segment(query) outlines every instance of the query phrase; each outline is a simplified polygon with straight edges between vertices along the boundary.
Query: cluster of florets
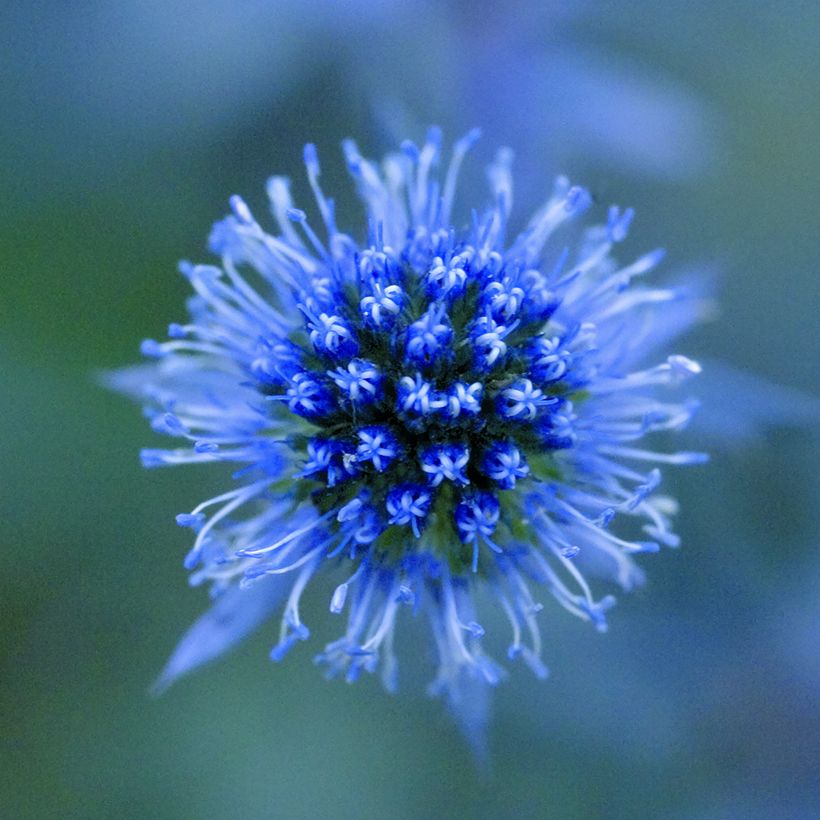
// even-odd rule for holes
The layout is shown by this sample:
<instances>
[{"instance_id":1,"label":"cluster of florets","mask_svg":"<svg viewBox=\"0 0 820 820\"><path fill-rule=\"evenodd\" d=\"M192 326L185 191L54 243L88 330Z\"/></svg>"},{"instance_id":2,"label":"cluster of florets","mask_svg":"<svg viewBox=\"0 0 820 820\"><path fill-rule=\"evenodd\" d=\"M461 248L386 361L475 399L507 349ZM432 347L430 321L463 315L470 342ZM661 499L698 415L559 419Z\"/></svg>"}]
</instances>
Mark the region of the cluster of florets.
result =
<instances>
[{"instance_id":1,"label":"cluster of florets","mask_svg":"<svg viewBox=\"0 0 820 820\"><path fill-rule=\"evenodd\" d=\"M293 207L286 179L273 178L267 187L279 234L266 233L240 198L231 199L232 215L215 226L210 243L222 266L182 265L195 291L188 325L171 325L169 342L145 342L144 353L161 359L154 368L122 374L119 385L145 399L156 430L190 440L189 449L144 451L146 465L233 461L240 486L177 518L197 534L186 562L196 582L211 580L218 597L213 617L196 625L169 662L165 683L217 653L258 623L287 595L275 659L309 634L299 614L300 595L318 569L350 568L329 599L332 613L349 610L347 631L318 656L331 673L352 678L380 667L387 686L394 686L393 634L402 605L427 613L438 652L439 667L432 691L444 693L463 724L481 723L470 682L497 683L502 671L484 652L472 594L475 584L485 584L512 625L509 658L522 657L539 676L545 674L531 585L544 588L565 608L603 629L611 595L596 600L583 573L608 576L627 589L641 577L632 556L678 542L668 527L673 501L655 494L661 473L640 463L693 463L702 457L688 453L665 454L634 446L644 435L685 425L695 403L658 400L655 391L699 371L696 363L678 355L642 370L638 361L692 322L698 312L684 290L635 287L632 280L650 271L662 257L655 251L622 268L610 253L626 235L633 212L611 208L605 223L579 232L572 223L592 202L587 192L559 178L552 196L512 242L506 237L512 194L509 152L501 151L489 171L493 204L461 231L451 226L458 167L477 134L458 141L444 176L439 178L440 134L433 129L421 149L408 142L379 169L346 142L347 163L368 213L363 245L337 228L334 205L321 191L314 147L305 148L306 167L327 239L318 237L304 212ZM609 530L617 514L638 519L652 540L625 540Z\"/></svg>"},{"instance_id":2,"label":"cluster of florets","mask_svg":"<svg viewBox=\"0 0 820 820\"><path fill-rule=\"evenodd\" d=\"M316 496L320 511L343 504L338 523L351 531L350 554L375 542L391 526L400 529L389 540L402 538L401 551L412 551L429 528L431 516L436 515L436 533L423 539L424 547L450 560L451 567L469 563L477 571L481 544L500 552L492 537L500 515L499 495L532 478L529 456L539 458L573 444L573 398L589 378L583 366L584 347L576 326L552 336L541 333L560 301L541 271L459 238L453 230L416 231L398 251L373 236L373 245L344 259L351 269L314 275L308 288L299 294L298 308L304 323L286 339L267 339L250 369L261 391L319 429L305 441L307 457L299 475L321 483L327 488Z\"/></svg>"}]
</instances>

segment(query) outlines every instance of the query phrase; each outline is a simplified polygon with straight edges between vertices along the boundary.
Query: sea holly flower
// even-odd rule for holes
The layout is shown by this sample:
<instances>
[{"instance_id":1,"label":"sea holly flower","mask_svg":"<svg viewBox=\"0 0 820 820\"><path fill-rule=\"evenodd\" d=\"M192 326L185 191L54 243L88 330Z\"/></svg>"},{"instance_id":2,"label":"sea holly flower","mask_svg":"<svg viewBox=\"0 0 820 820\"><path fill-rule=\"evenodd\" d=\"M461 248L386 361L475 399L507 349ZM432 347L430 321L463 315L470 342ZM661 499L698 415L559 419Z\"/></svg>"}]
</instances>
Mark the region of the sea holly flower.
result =
<instances>
[{"instance_id":1,"label":"sea holly flower","mask_svg":"<svg viewBox=\"0 0 820 820\"><path fill-rule=\"evenodd\" d=\"M379 671L388 689L397 684L396 636L409 616L428 619L438 660L431 693L443 695L471 739L481 734L485 693L504 676L476 603L476 589L485 587L510 626L508 661L523 660L540 678L545 675L537 613L547 598L603 630L613 597L592 591L610 581L627 590L641 578L635 556L678 542L669 525L675 502L657 493L661 465L700 463L700 453L657 451L652 434L682 428L694 412L694 402L664 394L700 370L684 355L655 360L658 346L697 317L697 303L682 290L638 284L662 259L656 251L623 266L615 258L616 245L625 239L633 213L614 208L586 228L581 218L591 205L590 194L560 177L551 196L517 236L511 234L512 182L509 151L502 151L490 169L490 205L463 227L453 215L458 170L476 132L457 143L450 163L443 161L440 132L432 128L422 146L406 143L380 166L364 158L350 140L343 145L348 167L365 208L360 231L348 236L337 227L333 202L322 192L317 151L308 145L304 157L322 228L316 230L290 200L288 184L276 177L267 186L278 228L266 231L238 196L231 200L232 214L213 228L209 247L222 260L219 268L185 264L181 268L195 292L187 325L173 325L169 341L142 344L155 363L118 374L118 386L142 397L155 430L183 441L180 448L144 452L147 466L228 462L235 467L233 487L177 518L196 535L186 562L195 583L210 582L216 603L181 643L161 678L162 686L223 651L279 609L282 627L271 654L276 661L310 638L310 615L299 604L307 584L325 584L329 611L347 618L340 637L316 656L331 678ZM632 538L641 526L648 540ZM621 530L621 518L638 524Z\"/></svg>"}]
</instances>

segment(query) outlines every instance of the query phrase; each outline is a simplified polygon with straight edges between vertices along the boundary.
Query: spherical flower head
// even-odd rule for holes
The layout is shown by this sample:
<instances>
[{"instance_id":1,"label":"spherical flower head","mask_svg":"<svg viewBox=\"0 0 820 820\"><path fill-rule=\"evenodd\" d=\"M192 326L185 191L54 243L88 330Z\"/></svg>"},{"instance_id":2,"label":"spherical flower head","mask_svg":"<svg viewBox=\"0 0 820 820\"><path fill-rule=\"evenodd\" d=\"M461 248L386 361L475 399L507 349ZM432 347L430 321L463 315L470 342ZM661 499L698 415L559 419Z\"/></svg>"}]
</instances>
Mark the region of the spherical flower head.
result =
<instances>
[{"instance_id":1,"label":"spherical flower head","mask_svg":"<svg viewBox=\"0 0 820 820\"><path fill-rule=\"evenodd\" d=\"M348 613L343 635L317 656L331 678L380 670L386 687L396 686L395 632L410 610L427 615L439 661L431 692L443 695L472 738L484 720L472 691L499 682L504 670L485 654L474 592L485 586L510 626L509 660L522 659L540 676L545 675L537 617L544 595L603 630L611 596L596 597L585 575L608 578L627 590L641 578L634 555L678 543L669 526L674 502L656 493L661 474L654 465L697 462L700 454L658 452L638 440L686 424L694 405L660 393L698 372L698 365L681 355L644 364L669 337L669 326L682 328L697 317L683 291L636 284L661 261L656 251L622 267L615 259L616 245L624 239L633 213L611 208L603 224L581 225L592 197L562 179L516 237L509 230L512 199L511 154L502 150L490 169L491 204L464 227L453 216L457 176L476 132L457 142L448 163L442 159L441 134L433 128L422 146L406 142L379 166L361 156L353 141L344 143L344 155L365 210L359 230L349 235L338 230L333 201L322 192L317 151L308 145L304 157L321 229L291 202L288 182L276 177L268 185L276 229L264 229L239 197L231 199L232 214L215 226L209 242L221 266L182 265L195 293L187 325L172 325L169 342L145 342L142 350L158 362L123 375L121 384L144 397L155 430L185 440L183 448L145 451L146 465L223 462L235 465L234 487L177 518L196 534L186 562L196 583L211 581L217 603L182 642L163 675L164 684L228 647L277 608L283 612L274 660L310 637L298 604L308 582L328 583L328 606L337 615ZM618 533L620 517L637 520L649 537L644 542Z\"/></svg>"}]
</instances>

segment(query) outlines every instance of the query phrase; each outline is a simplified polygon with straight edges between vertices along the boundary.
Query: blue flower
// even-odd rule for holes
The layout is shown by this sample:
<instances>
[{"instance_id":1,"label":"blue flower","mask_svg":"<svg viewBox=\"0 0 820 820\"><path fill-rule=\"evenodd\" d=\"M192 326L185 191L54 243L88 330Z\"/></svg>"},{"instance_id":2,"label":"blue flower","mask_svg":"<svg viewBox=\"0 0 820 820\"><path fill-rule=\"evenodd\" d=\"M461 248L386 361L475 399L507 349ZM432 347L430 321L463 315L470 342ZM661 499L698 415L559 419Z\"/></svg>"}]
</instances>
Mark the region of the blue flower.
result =
<instances>
[{"instance_id":1,"label":"blue flower","mask_svg":"<svg viewBox=\"0 0 820 820\"><path fill-rule=\"evenodd\" d=\"M509 660L521 659L540 677L545 675L537 613L545 596L603 630L612 595L595 596L589 575L629 588L642 578L634 557L678 542L669 525L675 502L656 492L661 477L656 465L699 463L702 454L662 452L639 440L686 425L695 403L662 393L700 371L698 364L680 355L643 365L667 338L667 310L680 328L696 319L696 303L678 290L637 284L662 258L656 251L624 266L615 260L616 245L624 239L633 213L612 208L603 222L584 228L579 219L592 203L587 192L559 178L551 196L516 237L509 229L512 189L509 152L502 151L490 170L491 204L461 230L453 214L457 169L475 134L457 144L453 161L442 170L441 134L433 128L420 148L408 142L379 166L361 156L353 142L343 144L348 166L367 213L360 236L339 232L332 201L323 194L315 148L305 149L308 176L324 226L321 237L291 202L287 183L275 178L268 187L279 230L266 232L239 197L231 199L232 214L213 228L210 244L222 267L181 266L195 292L187 325L173 325L169 341L142 345L155 362L121 375L119 385L143 398L155 430L183 440L182 448L144 452L147 466L223 462L237 466L234 487L177 517L196 534L186 562L194 583L211 583L216 605L183 641L161 678L162 685L223 651L279 607L283 620L271 657L278 661L310 635L299 604L307 583L328 583L328 606L337 616L348 611L347 626L316 658L332 677L379 671L387 688L396 686L395 634L410 613L422 614L430 625L439 662L431 692L443 695L470 738L481 735L485 689L503 678L503 667L487 655L474 592L484 586L510 624ZM643 528L647 541L627 536L616 525L622 517Z\"/></svg>"}]
</instances>

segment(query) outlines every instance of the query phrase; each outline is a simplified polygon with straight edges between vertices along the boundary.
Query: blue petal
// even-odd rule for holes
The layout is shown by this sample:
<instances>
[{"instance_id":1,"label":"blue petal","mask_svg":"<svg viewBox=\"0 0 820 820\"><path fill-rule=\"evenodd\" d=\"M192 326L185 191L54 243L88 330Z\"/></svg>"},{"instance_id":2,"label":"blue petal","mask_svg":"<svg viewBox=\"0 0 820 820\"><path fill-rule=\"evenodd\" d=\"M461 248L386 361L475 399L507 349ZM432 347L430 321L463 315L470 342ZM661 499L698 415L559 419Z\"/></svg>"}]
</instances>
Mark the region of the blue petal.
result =
<instances>
[{"instance_id":1,"label":"blue petal","mask_svg":"<svg viewBox=\"0 0 820 820\"><path fill-rule=\"evenodd\" d=\"M458 681L446 687L445 692L448 709L456 725L469 745L479 767L486 769L489 764L489 747L487 733L490 715L490 694L492 687L484 678L470 671L463 669L459 675Z\"/></svg>"},{"instance_id":2,"label":"blue petal","mask_svg":"<svg viewBox=\"0 0 820 820\"><path fill-rule=\"evenodd\" d=\"M271 577L245 588L232 587L223 593L214 603L189 629L178 644L152 688L152 694L160 694L178 679L199 667L217 658L235 646L259 626L283 600L288 589L287 580L279 577Z\"/></svg>"},{"instance_id":3,"label":"blue petal","mask_svg":"<svg viewBox=\"0 0 820 820\"><path fill-rule=\"evenodd\" d=\"M566 132L573 134L579 148L628 172L671 179L681 179L702 174L715 160L721 140L721 126L718 113L687 88L649 71L637 64L610 54L595 53L576 42L566 47L557 47L539 63L548 76L566 78L562 91L552 92L566 119ZM667 125L676 122L676 133L670 137ZM554 111L546 116L557 117Z\"/></svg>"},{"instance_id":4,"label":"blue petal","mask_svg":"<svg viewBox=\"0 0 820 820\"><path fill-rule=\"evenodd\" d=\"M807 395L796 389L771 383L759 375L740 370L720 361L701 360L703 371L697 378L695 391L703 404L695 417L691 426L698 434L714 437L717 444L730 447L760 436L768 429L780 426L817 426L820 421L820 399Z\"/></svg>"},{"instance_id":5,"label":"blue petal","mask_svg":"<svg viewBox=\"0 0 820 820\"><path fill-rule=\"evenodd\" d=\"M217 396L226 412L247 408L247 403L257 398L258 394L244 383L246 376L238 369L229 373L226 362L221 362L219 367L203 367L201 361L184 357L174 356L155 362L127 367L99 374L98 380L105 387L138 400L150 400L160 404L172 401L176 403L213 404Z\"/></svg>"},{"instance_id":6,"label":"blue petal","mask_svg":"<svg viewBox=\"0 0 820 820\"><path fill-rule=\"evenodd\" d=\"M697 266L680 268L670 277L676 297L667 302L658 303L652 306L653 320L647 327L639 344L633 344L631 350L626 350L619 365L624 368L635 367L648 360L659 351L665 350L678 339L698 324L713 318L717 310L715 294L720 272L711 264L702 264Z\"/></svg>"}]
</instances>

